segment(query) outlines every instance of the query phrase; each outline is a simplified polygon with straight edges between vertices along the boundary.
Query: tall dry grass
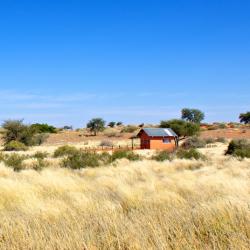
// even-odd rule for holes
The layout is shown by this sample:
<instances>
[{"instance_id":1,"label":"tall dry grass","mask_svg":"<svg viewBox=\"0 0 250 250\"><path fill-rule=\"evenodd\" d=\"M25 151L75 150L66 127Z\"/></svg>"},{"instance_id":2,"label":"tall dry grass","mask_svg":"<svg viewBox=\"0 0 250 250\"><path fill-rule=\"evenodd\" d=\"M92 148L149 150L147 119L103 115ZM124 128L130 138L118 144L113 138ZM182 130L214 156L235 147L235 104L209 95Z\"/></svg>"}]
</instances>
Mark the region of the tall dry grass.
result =
<instances>
[{"instance_id":1,"label":"tall dry grass","mask_svg":"<svg viewBox=\"0 0 250 250\"><path fill-rule=\"evenodd\" d=\"M17 173L2 165L0 167L0 249L7 249L249 249L250 243L250 160L239 161L229 158L221 157L207 161L175 160L171 162L160 163L149 161L130 163L122 161L115 167L107 167L75 171L57 168L49 168L39 172L32 170L27 170Z\"/></svg>"}]
</instances>

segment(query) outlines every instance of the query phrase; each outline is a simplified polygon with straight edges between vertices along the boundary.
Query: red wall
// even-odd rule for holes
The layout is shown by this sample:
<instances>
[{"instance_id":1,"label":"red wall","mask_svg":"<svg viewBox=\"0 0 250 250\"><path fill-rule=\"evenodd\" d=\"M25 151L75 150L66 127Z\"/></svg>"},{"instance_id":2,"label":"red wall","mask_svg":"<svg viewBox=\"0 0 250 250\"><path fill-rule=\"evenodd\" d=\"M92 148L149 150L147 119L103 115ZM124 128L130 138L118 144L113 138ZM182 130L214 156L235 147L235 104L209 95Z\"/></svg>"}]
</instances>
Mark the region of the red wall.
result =
<instances>
[{"instance_id":1,"label":"red wall","mask_svg":"<svg viewBox=\"0 0 250 250\"><path fill-rule=\"evenodd\" d=\"M150 137L147 136L147 135L143 130L140 136L141 144L141 149L150 149Z\"/></svg>"},{"instance_id":2,"label":"red wall","mask_svg":"<svg viewBox=\"0 0 250 250\"><path fill-rule=\"evenodd\" d=\"M143 130L140 135L141 145L141 149L156 149L161 150L174 151L176 147L175 140L175 138L173 137L149 137ZM164 143L163 140L164 138L170 140L170 143Z\"/></svg>"}]
</instances>

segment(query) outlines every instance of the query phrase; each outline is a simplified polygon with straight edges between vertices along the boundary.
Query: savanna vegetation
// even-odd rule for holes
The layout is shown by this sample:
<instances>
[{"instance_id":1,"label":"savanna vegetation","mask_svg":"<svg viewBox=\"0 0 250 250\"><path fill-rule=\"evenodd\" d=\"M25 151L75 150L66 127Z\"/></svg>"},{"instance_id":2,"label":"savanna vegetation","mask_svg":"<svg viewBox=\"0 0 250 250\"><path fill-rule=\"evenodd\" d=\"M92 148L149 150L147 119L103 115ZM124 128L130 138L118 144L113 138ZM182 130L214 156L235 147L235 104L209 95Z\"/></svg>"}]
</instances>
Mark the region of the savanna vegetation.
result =
<instances>
[{"instance_id":1,"label":"savanna vegetation","mask_svg":"<svg viewBox=\"0 0 250 250\"><path fill-rule=\"evenodd\" d=\"M161 151L148 151L113 150L113 137L119 138L118 134L134 133L144 126L124 125L120 122L110 122L106 128L103 118L92 119L88 125L88 131L95 135L103 132L106 137L97 143L106 150L98 152L70 144L54 147L53 151L47 151L46 146L32 147L41 144L48 133L60 132L49 125L43 124L26 125L21 121L6 121L3 125L3 150L0 154L0 249L249 249L250 241L250 214L249 210L250 190L250 143L246 140L234 140L228 141L222 137L199 137L202 114L193 109L183 111L182 119L162 121L160 126L172 128L180 137L179 149L172 153Z\"/></svg>"},{"instance_id":2,"label":"savanna vegetation","mask_svg":"<svg viewBox=\"0 0 250 250\"><path fill-rule=\"evenodd\" d=\"M7 157L0 165L0 222L1 232L0 249L184 249L188 248L193 249L249 249L250 221L249 203L250 197L249 181L250 171L250 162L246 159L240 161L233 157L223 155L206 159L191 160L174 158L169 161L164 152L159 155L160 163L154 160L132 161L118 161L116 165L109 164L105 166L78 169L78 160L81 161L84 153L79 152L75 162L76 169L68 168L69 161L74 153L62 157L62 161L66 160L65 166L53 162L49 168L43 155L37 154L38 159L33 159L32 168L20 171L24 167L26 159L22 159L15 154L11 158ZM14 164L17 168L16 172L11 169ZM89 162L96 162L90 155ZM126 153L120 153L117 158L126 155Z\"/></svg>"}]
</instances>

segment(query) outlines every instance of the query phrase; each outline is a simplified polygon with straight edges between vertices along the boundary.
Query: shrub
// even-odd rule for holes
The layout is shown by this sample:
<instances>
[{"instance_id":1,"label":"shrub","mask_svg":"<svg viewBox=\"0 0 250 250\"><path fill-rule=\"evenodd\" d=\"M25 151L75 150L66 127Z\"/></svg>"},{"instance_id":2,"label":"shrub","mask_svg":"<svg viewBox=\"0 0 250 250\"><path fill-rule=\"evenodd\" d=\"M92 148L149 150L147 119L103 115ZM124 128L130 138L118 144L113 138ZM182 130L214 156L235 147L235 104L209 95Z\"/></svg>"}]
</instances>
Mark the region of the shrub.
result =
<instances>
[{"instance_id":1,"label":"shrub","mask_svg":"<svg viewBox=\"0 0 250 250\"><path fill-rule=\"evenodd\" d=\"M0 162L4 161L5 160L5 156L1 151L0 153Z\"/></svg>"},{"instance_id":2,"label":"shrub","mask_svg":"<svg viewBox=\"0 0 250 250\"><path fill-rule=\"evenodd\" d=\"M206 138L205 141L206 145L207 144L215 143L217 141L215 139L210 137L211 138Z\"/></svg>"},{"instance_id":3,"label":"shrub","mask_svg":"<svg viewBox=\"0 0 250 250\"><path fill-rule=\"evenodd\" d=\"M227 140L223 137L218 137L216 140L216 142L225 143L226 141Z\"/></svg>"},{"instance_id":4,"label":"shrub","mask_svg":"<svg viewBox=\"0 0 250 250\"><path fill-rule=\"evenodd\" d=\"M40 159L44 159L48 157L48 153L46 152L41 152L40 151L36 152L33 156L33 158Z\"/></svg>"},{"instance_id":5,"label":"shrub","mask_svg":"<svg viewBox=\"0 0 250 250\"><path fill-rule=\"evenodd\" d=\"M116 161L114 160L125 158L131 161L135 161L140 160L140 156L139 155L134 153L133 151L125 150L119 150L114 152L113 151L112 157L112 161Z\"/></svg>"},{"instance_id":6,"label":"shrub","mask_svg":"<svg viewBox=\"0 0 250 250\"><path fill-rule=\"evenodd\" d=\"M107 153L108 152L105 152L101 153L99 156L98 154L99 158L100 164L106 165L111 163L112 162L112 158L111 154Z\"/></svg>"},{"instance_id":7,"label":"shrub","mask_svg":"<svg viewBox=\"0 0 250 250\"><path fill-rule=\"evenodd\" d=\"M14 169L14 171L19 171L23 169L24 169L23 162L23 160L27 157L19 155L15 153L14 153L12 154L11 154L7 156L6 157L4 161L5 165Z\"/></svg>"},{"instance_id":8,"label":"shrub","mask_svg":"<svg viewBox=\"0 0 250 250\"><path fill-rule=\"evenodd\" d=\"M250 158L250 147L247 148L239 149L237 149L235 150L234 155L241 158Z\"/></svg>"},{"instance_id":9,"label":"shrub","mask_svg":"<svg viewBox=\"0 0 250 250\"><path fill-rule=\"evenodd\" d=\"M121 137L121 133L117 132L119 131L114 130L110 130L112 129L105 131L104 134L105 136L110 137Z\"/></svg>"},{"instance_id":10,"label":"shrub","mask_svg":"<svg viewBox=\"0 0 250 250\"><path fill-rule=\"evenodd\" d=\"M162 128L171 128L177 135L181 137L192 136L197 135L200 131L200 126L201 125L190 122L188 122L183 120L173 119L174 120L165 121L161 121L160 126Z\"/></svg>"},{"instance_id":11,"label":"shrub","mask_svg":"<svg viewBox=\"0 0 250 250\"><path fill-rule=\"evenodd\" d=\"M78 151L77 148L73 147L75 146L63 145L65 146L61 146L56 149L54 153L54 157L58 157L67 156L74 154Z\"/></svg>"},{"instance_id":12,"label":"shrub","mask_svg":"<svg viewBox=\"0 0 250 250\"><path fill-rule=\"evenodd\" d=\"M77 151L63 159L61 164L62 166L62 167L74 169L79 169L87 167L98 167L99 165L99 157L96 153L86 152Z\"/></svg>"},{"instance_id":13,"label":"shrub","mask_svg":"<svg viewBox=\"0 0 250 250\"><path fill-rule=\"evenodd\" d=\"M210 127L209 125L207 129L210 130L216 130L216 127L212 125L210 125Z\"/></svg>"},{"instance_id":14,"label":"shrub","mask_svg":"<svg viewBox=\"0 0 250 250\"><path fill-rule=\"evenodd\" d=\"M27 140L26 139L26 143L25 144L29 146L41 145L41 144L45 142L48 136L48 134L36 134L34 135Z\"/></svg>"},{"instance_id":15,"label":"shrub","mask_svg":"<svg viewBox=\"0 0 250 250\"><path fill-rule=\"evenodd\" d=\"M110 137L121 137L121 134L117 132L109 132L105 134L107 135L105 136Z\"/></svg>"},{"instance_id":16,"label":"shrub","mask_svg":"<svg viewBox=\"0 0 250 250\"><path fill-rule=\"evenodd\" d=\"M112 147L113 146L113 142L108 140L103 140L102 142L101 140L100 146Z\"/></svg>"},{"instance_id":17,"label":"shrub","mask_svg":"<svg viewBox=\"0 0 250 250\"><path fill-rule=\"evenodd\" d=\"M23 151L27 150L27 146L21 142L17 141L13 141L15 140L11 141L6 144L5 143L4 150L7 151Z\"/></svg>"},{"instance_id":18,"label":"shrub","mask_svg":"<svg viewBox=\"0 0 250 250\"><path fill-rule=\"evenodd\" d=\"M47 167L47 163L48 162L44 161L45 160L41 158L37 158L37 160L33 165L33 169L37 171L40 171L46 167Z\"/></svg>"},{"instance_id":19,"label":"shrub","mask_svg":"<svg viewBox=\"0 0 250 250\"><path fill-rule=\"evenodd\" d=\"M32 124L30 127L36 131L36 133L55 133L57 132L55 127L47 124L43 124L35 123L37 124Z\"/></svg>"},{"instance_id":20,"label":"shrub","mask_svg":"<svg viewBox=\"0 0 250 250\"><path fill-rule=\"evenodd\" d=\"M226 128L226 124L224 123L220 123L219 125L218 123L218 128L221 129L225 129Z\"/></svg>"},{"instance_id":21,"label":"shrub","mask_svg":"<svg viewBox=\"0 0 250 250\"><path fill-rule=\"evenodd\" d=\"M250 143L246 140L232 140L229 144L228 148L225 154L227 155L231 155L236 156L242 158L250 158Z\"/></svg>"},{"instance_id":22,"label":"shrub","mask_svg":"<svg viewBox=\"0 0 250 250\"><path fill-rule=\"evenodd\" d=\"M21 120L8 120L4 122L2 126L5 131L4 134L3 138L5 143L6 144L12 141L21 141L23 133L27 128L27 126L23 124L23 121Z\"/></svg>"},{"instance_id":23,"label":"shrub","mask_svg":"<svg viewBox=\"0 0 250 250\"><path fill-rule=\"evenodd\" d=\"M34 127L23 124L23 120L7 120L2 125L5 130L4 136L3 137L5 145L12 141L17 141L22 143L26 145L27 146L39 145L43 142L45 138L43 134L38 135L39 133Z\"/></svg>"},{"instance_id":24,"label":"shrub","mask_svg":"<svg viewBox=\"0 0 250 250\"><path fill-rule=\"evenodd\" d=\"M171 160L171 158L170 154L166 151L160 151L156 153L152 158L152 160L160 161L161 162L167 160Z\"/></svg>"},{"instance_id":25,"label":"shrub","mask_svg":"<svg viewBox=\"0 0 250 250\"><path fill-rule=\"evenodd\" d=\"M192 137L191 137L185 140L185 141L182 145L182 147L186 149L195 148L202 148L206 146L206 141L196 136Z\"/></svg>"},{"instance_id":26,"label":"shrub","mask_svg":"<svg viewBox=\"0 0 250 250\"><path fill-rule=\"evenodd\" d=\"M123 133L131 133L135 132L138 128L137 126L129 125L125 127L120 131Z\"/></svg>"},{"instance_id":27,"label":"shrub","mask_svg":"<svg viewBox=\"0 0 250 250\"><path fill-rule=\"evenodd\" d=\"M194 159L196 160L201 159L205 159L205 156L196 150L197 149L192 148L188 150L180 149L178 150L176 154L178 158L183 159Z\"/></svg>"}]
</instances>

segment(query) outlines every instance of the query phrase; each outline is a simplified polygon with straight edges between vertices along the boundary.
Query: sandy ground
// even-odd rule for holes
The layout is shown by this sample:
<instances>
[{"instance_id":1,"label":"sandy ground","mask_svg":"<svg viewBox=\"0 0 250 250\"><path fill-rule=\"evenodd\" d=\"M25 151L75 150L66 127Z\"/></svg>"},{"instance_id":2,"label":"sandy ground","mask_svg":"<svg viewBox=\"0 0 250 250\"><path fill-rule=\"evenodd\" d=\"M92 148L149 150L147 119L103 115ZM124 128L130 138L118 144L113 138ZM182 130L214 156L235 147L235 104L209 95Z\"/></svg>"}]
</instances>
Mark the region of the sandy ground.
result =
<instances>
[{"instance_id":1,"label":"sandy ground","mask_svg":"<svg viewBox=\"0 0 250 250\"><path fill-rule=\"evenodd\" d=\"M131 144L131 140L129 138L133 135L128 133L121 133L119 137L109 137L105 135L105 133L100 134L97 136L87 136L81 132L71 131L62 132L55 134L51 134L44 145L57 145L68 144L85 145L99 145L102 140L109 140L114 142L114 144L129 145ZM201 138L214 138L223 137L229 139L236 139L234 138L242 139L247 138L245 139L250 139L250 128L243 129L239 128L229 128L227 129L222 129L202 131L201 134Z\"/></svg>"},{"instance_id":2,"label":"sandy ground","mask_svg":"<svg viewBox=\"0 0 250 250\"><path fill-rule=\"evenodd\" d=\"M132 142L130 138L133 134L126 133L122 133L120 137L110 137L103 133L96 136L87 136L83 132L71 131L65 131L55 134L51 134L43 145L39 146L30 147L29 151L23 152L25 154L32 154L38 151L45 152L52 154L59 146L64 145L74 145L76 148L89 149L97 148L100 149L100 143L103 141L111 141L115 148L120 147L131 147ZM201 132L201 138L214 138L223 137L229 139L236 139L234 138L243 139L250 139L250 129L234 129L226 129L210 130ZM227 145L225 144L218 143L207 145L205 149L201 149L202 153L211 155L223 155L223 152L225 152ZM156 151L152 150L138 150L138 153L146 157L149 157ZM138 139L134 141L134 146L137 147L140 145L140 141Z\"/></svg>"},{"instance_id":3,"label":"sandy ground","mask_svg":"<svg viewBox=\"0 0 250 250\"><path fill-rule=\"evenodd\" d=\"M212 137L213 138L223 137L229 139L250 139L250 129L248 128L243 129L241 128L228 128L230 129L225 129L209 130L201 132L201 137L206 138Z\"/></svg>"}]
</instances>

